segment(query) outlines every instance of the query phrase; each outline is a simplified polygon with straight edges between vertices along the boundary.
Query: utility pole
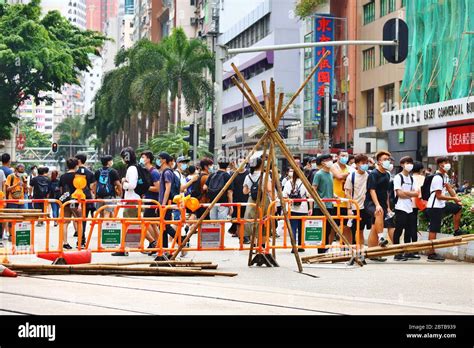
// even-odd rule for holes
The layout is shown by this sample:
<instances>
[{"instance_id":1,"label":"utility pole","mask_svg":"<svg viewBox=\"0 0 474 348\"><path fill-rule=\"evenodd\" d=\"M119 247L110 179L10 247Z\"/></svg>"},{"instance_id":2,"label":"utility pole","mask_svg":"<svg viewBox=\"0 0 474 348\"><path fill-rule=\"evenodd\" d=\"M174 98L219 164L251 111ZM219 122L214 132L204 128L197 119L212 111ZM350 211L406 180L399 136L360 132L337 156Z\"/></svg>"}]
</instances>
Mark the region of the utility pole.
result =
<instances>
[{"instance_id":1,"label":"utility pole","mask_svg":"<svg viewBox=\"0 0 474 348\"><path fill-rule=\"evenodd\" d=\"M193 162L196 163L197 156L197 152L198 134L198 126L196 113L194 110L194 117L193 124L194 122L193 133Z\"/></svg>"},{"instance_id":2,"label":"utility pole","mask_svg":"<svg viewBox=\"0 0 474 348\"><path fill-rule=\"evenodd\" d=\"M325 84L324 82L325 98L325 103L324 108L325 106L324 114L325 112L324 119L325 119L324 126L324 151L325 153L329 153L329 134L330 130L331 114L330 115L331 110L330 105L331 107L330 92L330 84L326 82Z\"/></svg>"},{"instance_id":3,"label":"utility pole","mask_svg":"<svg viewBox=\"0 0 474 348\"><path fill-rule=\"evenodd\" d=\"M214 123L215 131L215 139L214 158L216 164L222 151L222 121L223 89L223 61L225 57L226 53L224 47L216 43L215 50L216 48L215 59L215 80L216 86L215 91L216 107Z\"/></svg>"}]
</instances>

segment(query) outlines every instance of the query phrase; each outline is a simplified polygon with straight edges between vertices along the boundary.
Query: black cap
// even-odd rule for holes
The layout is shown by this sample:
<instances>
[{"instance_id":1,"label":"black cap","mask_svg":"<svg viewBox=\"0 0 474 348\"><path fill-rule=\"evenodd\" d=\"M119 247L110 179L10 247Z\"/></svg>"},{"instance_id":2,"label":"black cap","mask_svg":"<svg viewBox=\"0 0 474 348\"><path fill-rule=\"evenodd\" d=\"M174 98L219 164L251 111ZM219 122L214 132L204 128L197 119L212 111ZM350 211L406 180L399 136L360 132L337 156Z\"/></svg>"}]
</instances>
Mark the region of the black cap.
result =
<instances>
[{"instance_id":1,"label":"black cap","mask_svg":"<svg viewBox=\"0 0 474 348\"><path fill-rule=\"evenodd\" d=\"M332 156L329 154L324 154L322 155L317 157L316 160L317 165L321 165L322 162L326 160L331 159L332 161Z\"/></svg>"},{"instance_id":2,"label":"black cap","mask_svg":"<svg viewBox=\"0 0 474 348\"><path fill-rule=\"evenodd\" d=\"M168 162L172 160L172 157L166 152L162 152L157 156L160 158L164 159Z\"/></svg>"}]
</instances>

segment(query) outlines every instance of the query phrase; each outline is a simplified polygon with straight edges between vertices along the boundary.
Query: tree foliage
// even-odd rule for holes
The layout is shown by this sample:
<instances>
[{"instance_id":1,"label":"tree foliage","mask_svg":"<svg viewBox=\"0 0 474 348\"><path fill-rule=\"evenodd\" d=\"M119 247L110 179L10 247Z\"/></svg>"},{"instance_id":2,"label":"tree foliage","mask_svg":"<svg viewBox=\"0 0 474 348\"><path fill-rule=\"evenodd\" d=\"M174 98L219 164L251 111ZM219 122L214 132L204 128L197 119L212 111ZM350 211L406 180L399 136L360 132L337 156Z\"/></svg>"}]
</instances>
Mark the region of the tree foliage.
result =
<instances>
[{"instance_id":1,"label":"tree foliage","mask_svg":"<svg viewBox=\"0 0 474 348\"><path fill-rule=\"evenodd\" d=\"M119 51L115 58L116 68L105 75L102 85L95 98L95 116L92 124L95 128L98 139L104 142L111 133L125 128L125 122L135 113L142 112L146 114L155 113L160 109L161 105L169 105L168 96L172 100L183 97L187 112L200 111L205 101L213 97L212 84L203 76L206 69L213 71L213 55L204 43L197 39L188 39L182 29L178 28L173 30L172 34L159 43L153 43L148 40L141 40L133 47L127 50ZM173 148L184 150L184 144L173 146ZM179 138L179 134L174 135Z\"/></svg>"},{"instance_id":2,"label":"tree foliage","mask_svg":"<svg viewBox=\"0 0 474 348\"><path fill-rule=\"evenodd\" d=\"M57 156L66 157L73 153L75 153L80 150L76 148L70 149L67 145L86 145L93 132L93 129L87 126L84 121L84 116L76 115L77 116L67 117L56 127L55 131L59 134L58 145L59 145L58 150Z\"/></svg>"},{"instance_id":3,"label":"tree foliage","mask_svg":"<svg viewBox=\"0 0 474 348\"><path fill-rule=\"evenodd\" d=\"M51 140L49 136L40 132L35 128L35 124L31 121L22 121L20 124L20 133L25 135L26 141L26 147L47 147L51 146Z\"/></svg>"},{"instance_id":4,"label":"tree foliage","mask_svg":"<svg viewBox=\"0 0 474 348\"><path fill-rule=\"evenodd\" d=\"M17 121L15 113L19 105L24 101L31 98L37 104L44 100L51 101L40 92L51 91L60 92L63 84L76 84L80 73L89 69L92 65L90 55L99 55L98 49L102 46L106 38L100 33L88 30L84 31L72 25L57 11L51 11L41 18L41 0L31 0L27 5L16 5L0 4L0 139L10 138L11 124Z\"/></svg>"},{"instance_id":5,"label":"tree foliage","mask_svg":"<svg viewBox=\"0 0 474 348\"><path fill-rule=\"evenodd\" d=\"M299 0L295 7L295 14L302 19L307 17L313 14L318 6L327 2L327 0Z\"/></svg>"}]
</instances>

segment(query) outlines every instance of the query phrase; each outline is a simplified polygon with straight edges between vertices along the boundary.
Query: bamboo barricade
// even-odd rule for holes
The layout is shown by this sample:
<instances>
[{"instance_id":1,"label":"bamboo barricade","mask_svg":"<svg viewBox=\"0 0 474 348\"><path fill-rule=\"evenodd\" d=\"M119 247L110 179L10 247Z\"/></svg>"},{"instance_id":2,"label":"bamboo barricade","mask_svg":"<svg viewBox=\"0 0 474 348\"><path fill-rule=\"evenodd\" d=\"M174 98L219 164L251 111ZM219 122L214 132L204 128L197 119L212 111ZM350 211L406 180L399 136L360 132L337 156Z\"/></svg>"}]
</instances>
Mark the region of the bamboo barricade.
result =
<instances>
[{"instance_id":1,"label":"bamboo barricade","mask_svg":"<svg viewBox=\"0 0 474 348\"><path fill-rule=\"evenodd\" d=\"M373 247L362 250L361 255L366 258L370 258L395 255L401 253L410 253L434 249L452 247L466 244L470 241L474 241L474 235L470 235L466 236L462 236L439 239L434 240L422 241L411 243L391 245L386 247ZM301 259L305 263L338 262L343 262L350 261L352 257L350 254L344 254L338 253L336 254L331 253L325 254L305 257Z\"/></svg>"},{"instance_id":2,"label":"bamboo barricade","mask_svg":"<svg viewBox=\"0 0 474 348\"><path fill-rule=\"evenodd\" d=\"M128 275L151 276L220 276L233 277L237 275L236 273L208 271L204 271L200 269L189 269L182 267L177 268L161 267L133 267L119 266L97 265L37 265L5 264L4 266L24 274L37 274L60 275L68 274L89 275Z\"/></svg>"},{"instance_id":3,"label":"bamboo barricade","mask_svg":"<svg viewBox=\"0 0 474 348\"><path fill-rule=\"evenodd\" d=\"M272 143L273 144L278 146L287 159L290 165L294 170L296 175L301 179L305 187L327 219L332 228L346 245L350 247L350 243L341 232L338 225L335 222L330 215L320 197L304 175L303 171L299 167L294 160L291 153L287 147L277 129L278 123L273 124L271 121L271 111L270 113L263 109L258 100L245 80L243 76L236 66L232 63L231 65L236 75L232 79L233 83L241 92L247 100L252 108L268 130L265 134L271 137ZM278 115L278 120L285 113L289 106L299 94L311 77L315 70L314 69L284 109L280 115ZM355 261L362 266L362 262L359 260L355 249L350 248ZM319 63L314 67L317 68L317 67Z\"/></svg>"}]
</instances>

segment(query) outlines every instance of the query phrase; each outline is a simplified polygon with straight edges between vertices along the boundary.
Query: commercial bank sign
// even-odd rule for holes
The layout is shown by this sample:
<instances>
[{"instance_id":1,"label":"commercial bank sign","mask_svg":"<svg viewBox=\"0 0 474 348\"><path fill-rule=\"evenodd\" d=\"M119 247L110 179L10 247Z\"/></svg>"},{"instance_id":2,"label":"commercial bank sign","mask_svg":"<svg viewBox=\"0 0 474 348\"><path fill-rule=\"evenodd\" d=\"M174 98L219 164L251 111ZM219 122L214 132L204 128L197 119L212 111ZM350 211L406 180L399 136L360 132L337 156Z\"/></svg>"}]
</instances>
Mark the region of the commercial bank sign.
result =
<instances>
[{"instance_id":1,"label":"commercial bank sign","mask_svg":"<svg viewBox=\"0 0 474 348\"><path fill-rule=\"evenodd\" d=\"M423 126L433 127L443 125L449 122L455 121L474 120L474 95L469 97L451 100L432 104L422 105L404 109L382 113L382 129L383 131L413 128Z\"/></svg>"}]
</instances>

